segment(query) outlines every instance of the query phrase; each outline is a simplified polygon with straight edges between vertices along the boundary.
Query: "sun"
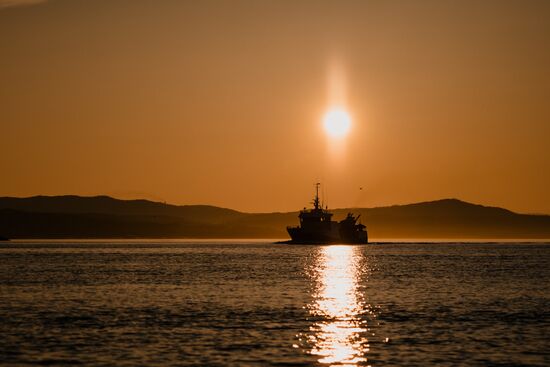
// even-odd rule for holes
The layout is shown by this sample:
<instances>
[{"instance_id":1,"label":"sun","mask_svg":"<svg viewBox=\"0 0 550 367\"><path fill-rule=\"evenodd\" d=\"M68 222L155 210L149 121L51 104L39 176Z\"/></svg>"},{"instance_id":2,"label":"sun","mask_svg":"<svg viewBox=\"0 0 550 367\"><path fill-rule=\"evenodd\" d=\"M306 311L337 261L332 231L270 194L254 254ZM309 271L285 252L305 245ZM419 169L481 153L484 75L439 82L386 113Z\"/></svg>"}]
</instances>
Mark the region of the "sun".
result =
<instances>
[{"instance_id":1,"label":"sun","mask_svg":"<svg viewBox=\"0 0 550 367\"><path fill-rule=\"evenodd\" d=\"M331 109L324 115L323 120L324 128L328 135L334 138L341 138L347 135L350 129L351 125L351 117L344 109L337 107Z\"/></svg>"}]
</instances>

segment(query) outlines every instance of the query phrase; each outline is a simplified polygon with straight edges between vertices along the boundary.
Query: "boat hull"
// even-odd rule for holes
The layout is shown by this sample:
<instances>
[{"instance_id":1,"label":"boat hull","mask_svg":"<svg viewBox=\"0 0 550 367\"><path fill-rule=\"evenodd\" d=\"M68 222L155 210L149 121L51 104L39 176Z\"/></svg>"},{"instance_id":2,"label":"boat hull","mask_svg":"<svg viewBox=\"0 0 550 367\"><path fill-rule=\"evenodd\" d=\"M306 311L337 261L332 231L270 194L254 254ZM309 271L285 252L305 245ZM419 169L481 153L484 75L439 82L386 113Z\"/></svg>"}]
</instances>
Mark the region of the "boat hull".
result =
<instances>
[{"instance_id":1,"label":"boat hull","mask_svg":"<svg viewBox=\"0 0 550 367\"><path fill-rule=\"evenodd\" d=\"M321 231L317 230L313 231L309 231L300 227L288 227L287 231L291 238L291 241L285 242L289 244L368 244L368 236L366 231L362 231L353 233L343 233L337 228L330 230Z\"/></svg>"}]
</instances>

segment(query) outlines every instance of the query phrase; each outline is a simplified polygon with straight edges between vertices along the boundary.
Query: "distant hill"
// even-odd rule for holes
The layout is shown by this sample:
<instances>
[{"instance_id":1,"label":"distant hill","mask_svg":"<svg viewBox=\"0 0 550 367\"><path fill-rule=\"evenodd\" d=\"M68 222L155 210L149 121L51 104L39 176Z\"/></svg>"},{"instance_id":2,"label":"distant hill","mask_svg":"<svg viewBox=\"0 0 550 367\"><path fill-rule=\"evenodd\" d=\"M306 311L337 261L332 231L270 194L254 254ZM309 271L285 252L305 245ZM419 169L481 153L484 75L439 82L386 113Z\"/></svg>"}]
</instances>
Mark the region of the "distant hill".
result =
<instances>
[{"instance_id":1,"label":"distant hill","mask_svg":"<svg viewBox=\"0 0 550 367\"><path fill-rule=\"evenodd\" d=\"M38 196L27 198L6 197L0 198L0 234L9 238L207 238L287 238L286 225L296 225L298 212L280 213L244 213L228 209L204 205L189 205L179 206L145 200L120 200L105 196L88 197L70 196ZM342 219L348 211L360 214L363 223L367 225L370 239L395 238L423 239L443 238L550 238L550 216L518 214L505 209L472 204L455 199L446 199L436 201L386 207L333 209L335 219Z\"/></svg>"},{"instance_id":2,"label":"distant hill","mask_svg":"<svg viewBox=\"0 0 550 367\"><path fill-rule=\"evenodd\" d=\"M191 218L195 218L208 217L210 221L215 222L222 221L229 217L242 214L234 210L205 205L189 205L179 206L145 200L121 200L106 196L85 197L70 195L63 196L37 196L26 198L0 197L0 209L8 208L20 211L48 213L87 214L93 213L97 214L153 216L158 215Z\"/></svg>"}]
</instances>

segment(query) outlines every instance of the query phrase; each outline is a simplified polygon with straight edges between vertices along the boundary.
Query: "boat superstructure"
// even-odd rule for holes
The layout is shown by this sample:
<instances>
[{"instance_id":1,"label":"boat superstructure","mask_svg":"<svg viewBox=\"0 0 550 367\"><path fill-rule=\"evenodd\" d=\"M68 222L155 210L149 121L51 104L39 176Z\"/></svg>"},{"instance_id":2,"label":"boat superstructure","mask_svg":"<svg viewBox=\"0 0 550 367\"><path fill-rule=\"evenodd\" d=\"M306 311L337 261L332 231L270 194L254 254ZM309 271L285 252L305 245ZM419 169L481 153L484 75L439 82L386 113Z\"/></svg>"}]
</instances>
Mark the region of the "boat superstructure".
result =
<instances>
[{"instance_id":1,"label":"boat superstructure","mask_svg":"<svg viewBox=\"0 0 550 367\"><path fill-rule=\"evenodd\" d=\"M319 191L320 183L316 183L316 187L315 196L312 202L314 208L310 209L304 208L299 214L300 226L288 226L287 231L292 239L290 243L308 244L341 243L368 243L368 237L365 225L358 223L359 216L355 217L352 213L348 213L347 217L339 222L331 220L333 215L328 209L328 207L323 208L319 198Z\"/></svg>"}]
</instances>

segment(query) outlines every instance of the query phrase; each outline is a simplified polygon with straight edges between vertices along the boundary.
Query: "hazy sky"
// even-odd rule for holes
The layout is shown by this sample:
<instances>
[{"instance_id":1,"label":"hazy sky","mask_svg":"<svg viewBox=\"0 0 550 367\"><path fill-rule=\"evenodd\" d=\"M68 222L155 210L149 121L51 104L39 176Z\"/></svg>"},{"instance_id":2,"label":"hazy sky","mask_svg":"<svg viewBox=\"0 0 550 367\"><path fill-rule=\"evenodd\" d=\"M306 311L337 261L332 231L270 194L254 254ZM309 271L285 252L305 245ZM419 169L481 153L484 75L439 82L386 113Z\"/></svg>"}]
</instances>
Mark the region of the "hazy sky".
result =
<instances>
[{"instance_id":1,"label":"hazy sky","mask_svg":"<svg viewBox=\"0 0 550 367\"><path fill-rule=\"evenodd\" d=\"M122 198L146 198L180 204L211 204L247 211L295 211L310 201L315 181L324 182L329 207L388 205L454 197L480 204L502 206L520 212L550 213L550 1L225 1L54 0L46 1L0 0L0 196L18 196L70 194L91 195L106 194ZM333 102L336 83L353 120L351 131L337 152L323 130L320 119Z\"/></svg>"}]
</instances>

